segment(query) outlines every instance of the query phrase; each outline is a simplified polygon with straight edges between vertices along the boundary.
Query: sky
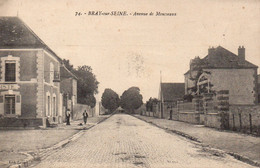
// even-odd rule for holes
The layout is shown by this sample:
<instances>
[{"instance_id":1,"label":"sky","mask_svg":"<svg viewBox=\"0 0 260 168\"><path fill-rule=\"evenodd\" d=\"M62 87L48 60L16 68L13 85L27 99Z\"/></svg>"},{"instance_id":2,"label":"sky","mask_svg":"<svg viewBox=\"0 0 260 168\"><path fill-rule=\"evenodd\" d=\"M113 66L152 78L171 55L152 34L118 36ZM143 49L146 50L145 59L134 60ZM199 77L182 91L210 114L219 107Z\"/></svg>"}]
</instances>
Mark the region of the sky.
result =
<instances>
[{"instance_id":1,"label":"sky","mask_svg":"<svg viewBox=\"0 0 260 168\"><path fill-rule=\"evenodd\" d=\"M246 49L246 59L260 67L260 0L251 0L247 1L243 0L173 0L112 0L108 1L102 0L56 0L0 0L0 16L18 16L61 58L69 59L75 67L83 65L91 66L95 75L100 83L99 88L99 94L95 96L99 102L105 88L111 88L120 95L127 89L132 86L139 86L144 102L151 97L158 97L160 78L160 71L162 82L184 82L184 73L188 70L190 60L197 56L203 57L207 55L208 49L211 46L216 47L220 45L225 48L236 54L238 47L243 45ZM99 16L87 15L90 11L101 11L105 12L118 11L126 11L129 16ZM176 16L133 16L134 12L143 13L159 12L166 13L176 13ZM87 13L80 16L75 16L76 12Z\"/></svg>"}]
</instances>

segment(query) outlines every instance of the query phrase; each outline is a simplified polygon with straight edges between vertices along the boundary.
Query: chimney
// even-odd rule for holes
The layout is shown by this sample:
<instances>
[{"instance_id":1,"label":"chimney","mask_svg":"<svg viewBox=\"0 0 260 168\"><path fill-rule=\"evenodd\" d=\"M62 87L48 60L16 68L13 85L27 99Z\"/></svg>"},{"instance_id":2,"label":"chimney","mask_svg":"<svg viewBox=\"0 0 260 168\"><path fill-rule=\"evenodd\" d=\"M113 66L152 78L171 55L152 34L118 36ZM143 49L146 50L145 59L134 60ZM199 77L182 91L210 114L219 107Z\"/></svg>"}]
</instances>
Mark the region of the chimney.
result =
<instances>
[{"instance_id":1,"label":"chimney","mask_svg":"<svg viewBox=\"0 0 260 168\"><path fill-rule=\"evenodd\" d=\"M214 54L215 48L213 47L209 47L208 52L208 62L211 64L213 64Z\"/></svg>"},{"instance_id":2,"label":"chimney","mask_svg":"<svg viewBox=\"0 0 260 168\"><path fill-rule=\"evenodd\" d=\"M240 63L244 63L245 59L245 50L244 46L240 47L242 46L239 46L238 51L238 62Z\"/></svg>"}]
</instances>

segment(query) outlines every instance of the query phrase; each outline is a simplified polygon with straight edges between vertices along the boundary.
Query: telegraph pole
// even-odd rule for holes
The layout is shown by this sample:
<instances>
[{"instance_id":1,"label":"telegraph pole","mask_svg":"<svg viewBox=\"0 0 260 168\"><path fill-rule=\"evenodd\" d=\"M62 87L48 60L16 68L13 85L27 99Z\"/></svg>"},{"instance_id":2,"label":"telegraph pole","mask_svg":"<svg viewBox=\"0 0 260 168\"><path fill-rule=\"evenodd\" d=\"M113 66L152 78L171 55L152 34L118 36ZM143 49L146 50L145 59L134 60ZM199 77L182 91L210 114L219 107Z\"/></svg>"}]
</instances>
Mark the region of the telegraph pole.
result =
<instances>
[{"instance_id":1,"label":"telegraph pole","mask_svg":"<svg viewBox=\"0 0 260 168\"><path fill-rule=\"evenodd\" d=\"M160 104L161 108L160 111L161 109L161 118L163 118L163 101L162 88L162 73L160 70L160 92L161 106Z\"/></svg>"}]
</instances>

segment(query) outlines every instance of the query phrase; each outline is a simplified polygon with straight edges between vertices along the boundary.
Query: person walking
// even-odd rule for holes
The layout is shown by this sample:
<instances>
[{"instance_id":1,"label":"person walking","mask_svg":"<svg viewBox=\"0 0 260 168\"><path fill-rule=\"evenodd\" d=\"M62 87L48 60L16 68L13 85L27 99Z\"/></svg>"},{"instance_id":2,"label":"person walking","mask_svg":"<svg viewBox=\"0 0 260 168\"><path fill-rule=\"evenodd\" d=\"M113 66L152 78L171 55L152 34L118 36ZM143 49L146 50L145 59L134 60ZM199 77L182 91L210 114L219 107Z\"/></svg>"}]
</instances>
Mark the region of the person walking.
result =
<instances>
[{"instance_id":1,"label":"person walking","mask_svg":"<svg viewBox=\"0 0 260 168\"><path fill-rule=\"evenodd\" d=\"M83 113L83 118L85 126L87 121L88 116L88 112L87 114L86 109Z\"/></svg>"},{"instance_id":2,"label":"person walking","mask_svg":"<svg viewBox=\"0 0 260 168\"><path fill-rule=\"evenodd\" d=\"M170 112L170 116L169 120L173 120L172 119L173 110L171 108Z\"/></svg>"},{"instance_id":3,"label":"person walking","mask_svg":"<svg viewBox=\"0 0 260 168\"><path fill-rule=\"evenodd\" d=\"M66 114L66 125L70 125L70 109L67 109Z\"/></svg>"}]
</instances>

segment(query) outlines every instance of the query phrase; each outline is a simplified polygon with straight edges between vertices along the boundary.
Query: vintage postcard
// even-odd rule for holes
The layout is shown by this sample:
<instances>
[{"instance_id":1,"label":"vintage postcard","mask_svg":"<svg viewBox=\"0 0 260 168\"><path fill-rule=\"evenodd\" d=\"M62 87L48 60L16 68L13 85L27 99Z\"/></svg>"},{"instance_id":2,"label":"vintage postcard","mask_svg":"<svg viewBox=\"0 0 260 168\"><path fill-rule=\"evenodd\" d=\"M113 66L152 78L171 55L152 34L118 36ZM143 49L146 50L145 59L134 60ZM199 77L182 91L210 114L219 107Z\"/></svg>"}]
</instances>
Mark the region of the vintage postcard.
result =
<instances>
[{"instance_id":1,"label":"vintage postcard","mask_svg":"<svg viewBox=\"0 0 260 168\"><path fill-rule=\"evenodd\" d=\"M90 168L139 167L156 168L181 167L188 168L235 167L260 167L260 70L260 0L252 0L128 0L0 0L0 168L32 167L39 168Z\"/></svg>"}]
</instances>

